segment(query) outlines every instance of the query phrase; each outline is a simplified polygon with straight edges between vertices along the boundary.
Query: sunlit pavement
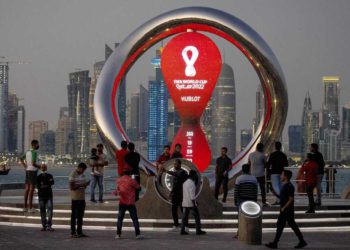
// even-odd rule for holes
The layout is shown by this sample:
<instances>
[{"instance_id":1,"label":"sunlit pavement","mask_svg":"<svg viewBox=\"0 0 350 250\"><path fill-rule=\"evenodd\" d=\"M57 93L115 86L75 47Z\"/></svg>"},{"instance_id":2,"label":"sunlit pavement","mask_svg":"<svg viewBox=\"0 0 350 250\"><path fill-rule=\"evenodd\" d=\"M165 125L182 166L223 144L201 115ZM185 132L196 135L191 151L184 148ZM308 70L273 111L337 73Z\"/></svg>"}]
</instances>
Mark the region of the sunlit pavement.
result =
<instances>
[{"instance_id":1,"label":"sunlit pavement","mask_svg":"<svg viewBox=\"0 0 350 250\"><path fill-rule=\"evenodd\" d=\"M0 250L25 249L27 250L32 249L95 249L157 249L238 249L265 249L265 246L247 246L232 238L232 233L209 233L203 236L197 236L193 233L186 236L182 236L177 233L169 232L144 232L145 239L135 239L133 232L128 231L123 234L122 239L116 240L114 232L110 231L98 231L86 230L85 233L90 237L86 238L79 238L71 239L69 230L58 229L54 232L42 232L37 228L28 228L0 226ZM308 243L307 249L349 249L350 243L349 232L342 233L340 232L324 232L320 233L304 233L305 238ZM296 236L292 233L284 233L279 246L280 249L293 249L297 242ZM269 233L263 233L263 243L270 241L275 234Z\"/></svg>"}]
</instances>

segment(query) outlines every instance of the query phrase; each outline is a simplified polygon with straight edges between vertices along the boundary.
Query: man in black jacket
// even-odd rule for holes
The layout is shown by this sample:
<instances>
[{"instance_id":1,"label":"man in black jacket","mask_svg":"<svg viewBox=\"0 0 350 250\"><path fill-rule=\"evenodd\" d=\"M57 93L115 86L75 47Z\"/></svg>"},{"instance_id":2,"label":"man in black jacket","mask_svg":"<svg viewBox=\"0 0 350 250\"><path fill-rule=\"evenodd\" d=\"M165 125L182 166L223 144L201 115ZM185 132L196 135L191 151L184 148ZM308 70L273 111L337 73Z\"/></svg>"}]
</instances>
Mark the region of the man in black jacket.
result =
<instances>
[{"instance_id":1,"label":"man in black jacket","mask_svg":"<svg viewBox=\"0 0 350 250\"><path fill-rule=\"evenodd\" d=\"M140 173L139 169L140 155L139 153L135 152L135 144L131 142L128 144L128 148L129 152L125 155L125 162L127 166L128 167L129 167L131 171L132 177L134 179L140 184ZM135 201L138 201L139 199L139 194L140 190L137 190L136 192Z\"/></svg>"},{"instance_id":2,"label":"man in black jacket","mask_svg":"<svg viewBox=\"0 0 350 250\"><path fill-rule=\"evenodd\" d=\"M316 185L317 191L317 199L315 203L315 205L316 205L320 206L321 204L322 183L322 181L324 174L325 162L323 156L318 150L318 144L314 143L313 142L310 146L310 150L311 152L314 156L314 160L318 163L319 169L318 168L317 183L317 187Z\"/></svg>"},{"instance_id":3,"label":"man in black jacket","mask_svg":"<svg viewBox=\"0 0 350 250\"><path fill-rule=\"evenodd\" d=\"M47 169L47 165L46 164L42 164L41 169L42 173L41 174L37 176L37 180L36 181L38 190L38 194L40 209L41 218L42 226L42 230L40 231L55 231L52 227L53 207L53 200L52 185L54 185L54 180L52 175L48 173L46 173Z\"/></svg>"}]
</instances>

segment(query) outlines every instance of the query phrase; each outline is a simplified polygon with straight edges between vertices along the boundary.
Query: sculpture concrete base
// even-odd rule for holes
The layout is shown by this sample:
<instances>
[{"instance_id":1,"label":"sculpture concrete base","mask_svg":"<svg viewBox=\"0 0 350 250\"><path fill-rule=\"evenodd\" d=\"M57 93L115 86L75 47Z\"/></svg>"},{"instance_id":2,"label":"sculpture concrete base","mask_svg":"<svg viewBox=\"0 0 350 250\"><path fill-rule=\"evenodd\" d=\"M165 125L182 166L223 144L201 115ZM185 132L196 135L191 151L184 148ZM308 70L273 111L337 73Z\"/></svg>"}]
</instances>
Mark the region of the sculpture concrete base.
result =
<instances>
[{"instance_id":1,"label":"sculpture concrete base","mask_svg":"<svg viewBox=\"0 0 350 250\"><path fill-rule=\"evenodd\" d=\"M147 177L146 191L142 198L136 203L138 213L138 217L144 219L172 219L171 210L171 205L160 198L156 190L154 177ZM218 219L222 218L223 210L222 204L215 199L210 188L208 179L203 177L203 186L200 194L197 199L201 218L206 219ZM179 218L181 218L180 210L179 212Z\"/></svg>"},{"instance_id":2,"label":"sculpture concrete base","mask_svg":"<svg viewBox=\"0 0 350 250\"><path fill-rule=\"evenodd\" d=\"M343 191L341 195L341 198L344 199L350 199L350 185L348 186L346 186Z\"/></svg>"}]
</instances>

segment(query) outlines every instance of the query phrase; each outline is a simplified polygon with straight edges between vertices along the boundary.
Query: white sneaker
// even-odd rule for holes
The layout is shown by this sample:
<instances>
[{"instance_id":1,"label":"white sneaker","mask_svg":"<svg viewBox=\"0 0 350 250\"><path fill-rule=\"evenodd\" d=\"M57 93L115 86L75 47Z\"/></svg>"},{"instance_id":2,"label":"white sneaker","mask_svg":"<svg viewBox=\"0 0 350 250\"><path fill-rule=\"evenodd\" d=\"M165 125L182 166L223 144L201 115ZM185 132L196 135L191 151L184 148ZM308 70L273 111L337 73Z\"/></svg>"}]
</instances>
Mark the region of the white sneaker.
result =
<instances>
[{"instance_id":1,"label":"white sneaker","mask_svg":"<svg viewBox=\"0 0 350 250\"><path fill-rule=\"evenodd\" d=\"M117 234L115 237L115 239L119 240L120 238L121 240L121 235Z\"/></svg>"},{"instance_id":2,"label":"white sneaker","mask_svg":"<svg viewBox=\"0 0 350 250\"><path fill-rule=\"evenodd\" d=\"M144 239L144 236L140 234L141 235L138 235L137 234L136 239Z\"/></svg>"},{"instance_id":3,"label":"white sneaker","mask_svg":"<svg viewBox=\"0 0 350 250\"><path fill-rule=\"evenodd\" d=\"M174 226L172 228L167 231L172 232L179 232L180 231L180 227Z\"/></svg>"}]
</instances>

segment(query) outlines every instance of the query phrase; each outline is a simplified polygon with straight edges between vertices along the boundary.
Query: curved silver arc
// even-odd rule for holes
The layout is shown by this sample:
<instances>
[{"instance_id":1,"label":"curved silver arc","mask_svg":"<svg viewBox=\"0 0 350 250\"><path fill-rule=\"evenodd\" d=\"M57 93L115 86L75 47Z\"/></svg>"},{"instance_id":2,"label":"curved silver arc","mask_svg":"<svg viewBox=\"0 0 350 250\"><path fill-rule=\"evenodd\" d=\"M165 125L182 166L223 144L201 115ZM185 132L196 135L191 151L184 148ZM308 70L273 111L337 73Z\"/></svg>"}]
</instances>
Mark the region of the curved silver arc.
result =
<instances>
[{"instance_id":1,"label":"curved silver arc","mask_svg":"<svg viewBox=\"0 0 350 250\"><path fill-rule=\"evenodd\" d=\"M99 130L109 149L113 152L119 147L121 141L128 138L124 137L125 131L119 131L112 114L112 106L113 102L111 96L114 86L115 79L122 68L124 63L133 55L136 50L144 45L148 41L169 29L175 28L180 25L185 24L204 24L212 27L225 33L236 41L247 54L251 63L259 77L264 91L265 99L265 119L268 119L268 123L263 128L264 122L263 118L256 133L247 148L234 159L236 166L229 173L230 178L234 177L241 169L241 165L247 162L249 153L255 150L255 146L260 141L264 143L267 151L272 149L274 141L279 140L283 129L286 118L288 106L288 99L286 86L282 70L274 54L265 41L250 27L239 19L229 14L219 10L202 7L190 7L175 10L165 13L150 20L141 26L132 33L118 46L104 66L97 84L94 100L94 111ZM143 157L140 166L147 174L156 174L155 166ZM214 183L212 178L209 179L212 186ZM152 43L140 56L155 43ZM118 110L117 102L115 102L115 109Z\"/></svg>"}]
</instances>

